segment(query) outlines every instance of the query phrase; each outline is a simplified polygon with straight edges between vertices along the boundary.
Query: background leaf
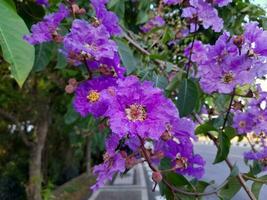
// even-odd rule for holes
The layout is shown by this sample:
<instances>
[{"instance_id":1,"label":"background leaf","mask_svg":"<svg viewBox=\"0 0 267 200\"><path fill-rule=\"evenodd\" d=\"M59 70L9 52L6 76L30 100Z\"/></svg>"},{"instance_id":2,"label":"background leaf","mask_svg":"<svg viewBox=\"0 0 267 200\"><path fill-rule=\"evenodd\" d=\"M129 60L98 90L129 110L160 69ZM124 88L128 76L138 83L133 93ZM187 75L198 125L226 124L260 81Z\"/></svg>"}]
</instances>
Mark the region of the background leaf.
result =
<instances>
[{"instance_id":1,"label":"background leaf","mask_svg":"<svg viewBox=\"0 0 267 200\"><path fill-rule=\"evenodd\" d=\"M137 62L135 57L134 56L132 51L128 45L123 40L117 39L116 38L116 42L118 46L120 56L121 56L122 61L123 65L127 68L127 74L131 74L137 67Z\"/></svg>"}]
</instances>

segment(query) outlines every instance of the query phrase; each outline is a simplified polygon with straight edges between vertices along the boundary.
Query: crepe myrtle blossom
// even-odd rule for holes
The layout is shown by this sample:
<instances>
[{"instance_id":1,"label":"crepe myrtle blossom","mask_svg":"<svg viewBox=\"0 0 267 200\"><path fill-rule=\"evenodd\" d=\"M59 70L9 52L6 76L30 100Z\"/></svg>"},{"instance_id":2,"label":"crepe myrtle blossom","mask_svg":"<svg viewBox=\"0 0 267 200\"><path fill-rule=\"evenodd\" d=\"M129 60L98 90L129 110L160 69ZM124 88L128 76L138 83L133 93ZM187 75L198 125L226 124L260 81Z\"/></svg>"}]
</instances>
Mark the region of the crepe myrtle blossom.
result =
<instances>
[{"instance_id":1,"label":"crepe myrtle blossom","mask_svg":"<svg viewBox=\"0 0 267 200\"><path fill-rule=\"evenodd\" d=\"M86 63L89 69L98 71L102 76L108 76L120 78L124 77L124 74L126 71L125 67L121 66L121 62L120 57L118 53L115 53L114 57L113 59L107 58L103 58L98 61L92 60L87 60Z\"/></svg>"},{"instance_id":2,"label":"crepe myrtle blossom","mask_svg":"<svg viewBox=\"0 0 267 200\"><path fill-rule=\"evenodd\" d=\"M97 20L95 22L96 25L103 24L104 26L111 35L120 35L122 32L122 30L119 24L119 20L117 16L112 12L107 10L106 5L109 1L110 0L91 0L91 3L95 11Z\"/></svg>"},{"instance_id":3,"label":"crepe myrtle blossom","mask_svg":"<svg viewBox=\"0 0 267 200\"><path fill-rule=\"evenodd\" d=\"M106 153L104 156L104 162L101 164L94 167L93 173L96 175L97 175L96 184L91 187L92 190L95 191L99 189L99 187L100 187L104 185L106 180L111 180L115 174L116 173L121 172L121 173L125 171L125 160L121 154L119 153L115 153L109 154L111 153Z\"/></svg>"},{"instance_id":4,"label":"crepe myrtle blossom","mask_svg":"<svg viewBox=\"0 0 267 200\"><path fill-rule=\"evenodd\" d=\"M100 61L102 59L113 59L118 50L117 51L117 46L115 42L110 39L110 35L104 26L100 25L96 27L90 24L84 20L77 19L73 21L70 33L67 34L64 38L63 45L64 43L64 49L61 51L65 54L69 61L75 65L78 65L88 60L96 61Z\"/></svg>"},{"instance_id":5,"label":"crepe myrtle blossom","mask_svg":"<svg viewBox=\"0 0 267 200\"><path fill-rule=\"evenodd\" d=\"M259 136L263 133L267 133L267 92L265 92L261 90L260 86L257 86L257 94L255 98L250 100L248 103L247 107L243 112L239 111L232 113L234 114L233 123L234 128L236 128L239 135L240 134L253 133Z\"/></svg>"},{"instance_id":6,"label":"crepe myrtle blossom","mask_svg":"<svg viewBox=\"0 0 267 200\"><path fill-rule=\"evenodd\" d=\"M141 30L146 33L150 31L155 28L164 26L165 24L165 23L164 19L160 16L157 16L149 20L146 24L141 27Z\"/></svg>"},{"instance_id":7,"label":"crepe myrtle blossom","mask_svg":"<svg viewBox=\"0 0 267 200\"><path fill-rule=\"evenodd\" d=\"M200 22L205 29L207 29L211 27L215 32L220 32L223 28L223 20L218 16L218 12L213 6L213 5L203 0L190 0L190 6L183 9L182 17L186 18L191 19L191 24L195 24L199 22ZM198 27L197 25L191 25L191 27L197 27L195 28L190 28L191 32L197 31Z\"/></svg>"},{"instance_id":8,"label":"crepe myrtle blossom","mask_svg":"<svg viewBox=\"0 0 267 200\"><path fill-rule=\"evenodd\" d=\"M267 171L267 148L265 145L261 150L256 152L252 151L246 152L244 154L244 158L247 160L259 161L259 162L262 166L262 171Z\"/></svg>"},{"instance_id":9,"label":"crepe myrtle blossom","mask_svg":"<svg viewBox=\"0 0 267 200\"><path fill-rule=\"evenodd\" d=\"M205 162L202 157L198 154L194 155L193 150L193 145L189 138L182 137L184 138L174 138L168 141L165 141L161 140L157 142L155 149L156 152L163 152L165 158L168 158L170 161L171 167L175 172L183 175L187 175L192 176L199 179L200 178L204 175L204 168Z\"/></svg>"},{"instance_id":10,"label":"crepe myrtle blossom","mask_svg":"<svg viewBox=\"0 0 267 200\"><path fill-rule=\"evenodd\" d=\"M239 36L230 36L230 34L225 32L218 39L214 45L205 45L199 41L195 41L192 49L192 44L189 44L185 50L185 54L189 59L191 54L191 60L197 64L198 69L198 73L197 75L200 79L200 84L202 89L207 93L219 92L222 93L231 93L235 87L241 86L247 84L254 82L255 78L260 77L267 74L266 65L266 58L264 55L264 50L258 51L254 50L251 46L255 47L248 42L247 43L246 35L244 38ZM258 52L256 57L254 52ZM253 52L253 55L250 54Z\"/></svg>"},{"instance_id":11,"label":"crepe myrtle blossom","mask_svg":"<svg viewBox=\"0 0 267 200\"><path fill-rule=\"evenodd\" d=\"M108 88L115 85L117 81L113 78L101 77L90 80L86 81L85 81L79 84L79 85L76 89L73 104L74 109L83 117L85 117L91 114L95 117L99 117L104 115L108 108L110 104L109 100L108 102L109 97L105 97L110 94L109 93Z\"/></svg>"},{"instance_id":12,"label":"crepe myrtle blossom","mask_svg":"<svg viewBox=\"0 0 267 200\"><path fill-rule=\"evenodd\" d=\"M29 35L25 35L24 38L27 42L33 45L51 41L54 40L58 42L62 42L62 36L61 36L57 33L57 29L60 24L62 20L69 16L69 10L65 5L61 4L60 3L59 9L57 12L47 15L44 18L41 22L39 22L31 27L31 32L33 32Z\"/></svg>"},{"instance_id":13,"label":"crepe myrtle blossom","mask_svg":"<svg viewBox=\"0 0 267 200\"><path fill-rule=\"evenodd\" d=\"M233 127L237 129L238 134L245 134L251 132L253 127L253 120L254 116L251 113L238 111L238 112L235 113L233 120Z\"/></svg>"},{"instance_id":14,"label":"crepe myrtle blossom","mask_svg":"<svg viewBox=\"0 0 267 200\"><path fill-rule=\"evenodd\" d=\"M109 120L110 126L113 133L117 134L121 137L128 135L139 135L142 137L148 137L154 139L159 138L161 134L165 131L167 125L172 117L179 117L178 111L174 104L170 100L165 97L160 89L153 87L153 84L151 82L145 81L141 83L136 76L129 76L122 80L118 80L117 83L118 84L114 89L116 94L112 100L112 104L110 105L107 113Z\"/></svg>"}]
</instances>

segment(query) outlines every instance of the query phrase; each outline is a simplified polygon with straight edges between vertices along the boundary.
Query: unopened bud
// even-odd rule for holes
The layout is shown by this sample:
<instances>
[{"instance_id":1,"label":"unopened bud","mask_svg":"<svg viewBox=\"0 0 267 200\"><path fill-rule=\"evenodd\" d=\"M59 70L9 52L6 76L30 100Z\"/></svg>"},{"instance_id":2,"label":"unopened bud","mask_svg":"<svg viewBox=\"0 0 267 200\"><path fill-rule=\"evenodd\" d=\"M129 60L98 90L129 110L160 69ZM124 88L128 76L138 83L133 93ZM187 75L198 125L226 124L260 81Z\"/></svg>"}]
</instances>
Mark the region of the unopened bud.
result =
<instances>
[{"instance_id":1,"label":"unopened bud","mask_svg":"<svg viewBox=\"0 0 267 200\"><path fill-rule=\"evenodd\" d=\"M84 15L86 12L87 11L83 8L82 7L79 11L80 16L81 15Z\"/></svg>"},{"instance_id":2,"label":"unopened bud","mask_svg":"<svg viewBox=\"0 0 267 200\"><path fill-rule=\"evenodd\" d=\"M161 182L163 177L162 176L160 172L156 171L155 170L152 174L152 180L157 183L160 183Z\"/></svg>"},{"instance_id":3,"label":"unopened bud","mask_svg":"<svg viewBox=\"0 0 267 200\"><path fill-rule=\"evenodd\" d=\"M72 9L72 12L75 14L79 14L79 10L80 10L79 6L77 4L73 4L71 5Z\"/></svg>"},{"instance_id":4,"label":"unopened bud","mask_svg":"<svg viewBox=\"0 0 267 200\"><path fill-rule=\"evenodd\" d=\"M72 78L68 80L68 83L73 86L77 86L77 80L74 78Z\"/></svg>"},{"instance_id":5,"label":"unopened bud","mask_svg":"<svg viewBox=\"0 0 267 200\"><path fill-rule=\"evenodd\" d=\"M71 94L75 91L75 87L74 87L71 85L67 85L65 88L65 92L69 94Z\"/></svg>"}]
</instances>

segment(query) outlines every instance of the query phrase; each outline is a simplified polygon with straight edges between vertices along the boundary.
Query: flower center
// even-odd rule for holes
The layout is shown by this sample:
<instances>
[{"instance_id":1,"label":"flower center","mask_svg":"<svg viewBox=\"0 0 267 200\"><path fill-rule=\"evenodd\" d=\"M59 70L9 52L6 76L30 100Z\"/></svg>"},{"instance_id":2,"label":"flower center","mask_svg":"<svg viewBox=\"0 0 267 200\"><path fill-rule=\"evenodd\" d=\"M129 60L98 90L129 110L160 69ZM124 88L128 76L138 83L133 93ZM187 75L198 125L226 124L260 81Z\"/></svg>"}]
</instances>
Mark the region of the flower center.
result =
<instances>
[{"instance_id":1,"label":"flower center","mask_svg":"<svg viewBox=\"0 0 267 200\"><path fill-rule=\"evenodd\" d=\"M147 115L147 113L145 107L139 104L133 104L131 105L125 109L125 111L126 115L129 120L134 122L137 121L144 121L146 119Z\"/></svg>"},{"instance_id":2,"label":"flower center","mask_svg":"<svg viewBox=\"0 0 267 200\"><path fill-rule=\"evenodd\" d=\"M100 93L95 90L92 90L88 93L87 98L88 100L93 103L98 101L100 97Z\"/></svg>"},{"instance_id":3,"label":"flower center","mask_svg":"<svg viewBox=\"0 0 267 200\"><path fill-rule=\"evenodd\" d=\"M244 121L240 121L239 123L239 127L244 128L245 128L246 124L246 122Z\"/></svg>"},{"instance_id":4,"label":"flower center","mask_svg":"<svg viewBox=\"0 0 267 200\"><path fill-rule=\"evenodd\" d=\"M224 78L222 78L224 83L231 83L234 79L233 73L231 72L227 72L229 73L225 73L223 77Z\"/></svg>"}]
</instances>

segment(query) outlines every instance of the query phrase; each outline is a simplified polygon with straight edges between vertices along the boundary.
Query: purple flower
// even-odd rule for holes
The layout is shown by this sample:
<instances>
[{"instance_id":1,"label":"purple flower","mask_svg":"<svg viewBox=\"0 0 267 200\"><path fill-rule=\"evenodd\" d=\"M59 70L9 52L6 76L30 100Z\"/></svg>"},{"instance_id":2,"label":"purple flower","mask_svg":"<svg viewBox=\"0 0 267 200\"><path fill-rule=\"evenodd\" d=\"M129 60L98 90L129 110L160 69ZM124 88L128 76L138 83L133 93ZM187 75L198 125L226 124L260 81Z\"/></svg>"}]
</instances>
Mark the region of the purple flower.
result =
<instances>
[{"instance_id":1,"label":"purple flower","mask_svg":"<svg viewBox=\"0 0 267 200\"><path fill-rule=\"evenodd\" d=\"M109 1L107 0L91 0L91 3L96 13L96 16L98 20L98 23L103 24L106 28L108 32L112 35L120 35L122 31L120 26L118 17L112 12L107 10L105 4Z\"/></svg>"},{"instance_id":2,"label":"purple flower","mask_svg":"<svg viewBox=\"0 0 267 200\"><path fill-rule=\"evenodd\" d=\"M253 124L254 126L253 119L253 115L249 113L237 112L236 112L233 119L233 127L237 129L239 135L240 134L245 134L252 131L253 129Z\"/></svg>"},{"instance_id":3,"label":"purple flower","mask_svg":"<svg viewBox=\"0 0 267 200\"><path fill-rule=\"evenodd\" d=\"M154 28L159 27L161 27L165 25L165 23L164 19L160 16L157 16L153 18L148 21L145 25L141 27L141 30L146 33L150 31Z\"/></svg>"},{"instance_id":4,"label":"purple flower","mask_svg":"<svg viewBox=\"0 0 267 200\"><path fill-rule=\"evenodd\" d=\"M190 5L192 6L183 9L182 17L193 19L197 17L198 21L200 21L205 29L207 29L210 27L216 32L220 32L223 28L223 21L218 15L218 13L216 9L210 4L202 0L190 0ZM191 27L195 27L197 28L190 29L192 33L192 31L196 31L198 28L195 24L195 22L193 22L194 25Z\"/></svg>"},{"instance_id":5,"label":"purple flower","mask_svg":"<svg viewBox=\"0 0 267 200\"><path fill-rule=\"evenodd\" d=\"M100 75L107 76L116 77L120 78L124 77L124 74L126 70L125 68L121 66L120 62L120 58L118 54L119 53L116 53L113 59L105 58L103 58L98 61L87 60L87 66L92 70L97 70L102 74Z\"/></svg>"},{"instance_id":6,"label":"purple flower","mask_svg":"<svg viewBox=\"0 0 267 200\"><path fill-rule=\"evenodd\" d=\"M267 31L265 31L261 28L258 26L258 22L250 22L252 23L247 23L245 26L245 30L244 35L245 39L245 43L244 48L245 46L245 51L249 51L250 55L253 56L267 56Z\"/></svg>"},{"instance_id":7,"label":"purple flower","mask_svg":"<svg viewBox=\"0 0 267 200\"><path fill-rule=\"evenodd\" d=\"M47 15L44 17L43 21L39 22L36 24L32 26L31 31L32 33L33 34L24 36L24 40L33 45L38 44L45 42L50 42L48 41L56 40L58 36L57 31L57 29L63 19L64 20L69 15L69 11L62 3L59 7L59 10L55 13Z\"/></svg>"},{"instance_id":8,"label":"purple flower","mask_svg":"<svg viewBox=\"0 0 267 200\"><path fill-rule=\"evenodd\" d=\"M46 7L50 6L49 5L49 1L47 0L36 0L36 3L40 5L44 5Z\"/></svg>"},{"instance_id":9,"label":"purple flower","mask_svg":"<svg viewBox=\"0 0 267 200\"><path fill-rule=\"evenodd\" d=\"M169 123L171 118L179 116L178 112L175 106L171 101L164 97L163 93L159 88L154 88L151 82L146 81L142 83L139 82L138 78L131 76L121 80L117 80L118 85L115 90L116 96L112 99L112 103L109 108L108 114L109 118L110 126L113 132L121 137L123 137L129 134L134 136L138 135L142 137L148 137L154 139L158 139L161 135L166 129L166 125Z\"/></svg>"},{"instance_id":10,"label":"purple flower","mask_svg":"<svg viewBox=\"0 0 267 200\"><path fill-rule=\"evenodd\" d=\"M164 3L168 5L174 5L179 4L183 2L183 0L163 0Z\"/></svg>"},{"instance_id":11,"label":"purple flower","mask_svg":"<svg viewBox=\"0 0 267 200\"><path fill-rule=\"evenodd\" d=\"M121 173L125 171L125 160L120 153L115 153L111 154L107 153L104 156L104 162L101 164L94 167L94 174L97 175L97 180L96 184L91 187L92 190L95 191L99 189L100 187L104 185L106 180L111 180L114 174L120 172L122 172Z\"/></svg>"},{"instance_id":12,"label":"purple flower","mask_svg":"<svg viewBox=\"0 0 267 200\"><path fill-rule=\"evenodd\" d=\"M165 157L170 159L171 161L172 166L171 166L177 173L185 175L189 175L195 177L199 179L200 178L204 175L204 168L205 162L201 156L197 154L198 155L193 155L193 146L191 141L187 138L175 138L177 139L170 140L166 142L160 141L156 144L155 151L157 152L159 151L164 152Z\"/></svg>"},{"instance_id":13,"label":"purple flower","mask_svg":"<svg viewBox=\"0 0 267 200\"><path fill-rule=\"evenodd\" d=\"M107 96L109 95L108 88L115 85L116 81L115 79L111 78L99 77L101 78L95 78L95 79L83 82L78 86L75 92L75 97L73 103L74 108L81 116L85 117L91 114L95 117L99 117L104 115L108 108L110 103L108 100Z\"/></svg>"},{"instance_id":14,"label":"purple flower","mask_svg":"<svg viewBox=\"0 0 267 200\"><path fill-rule=\"evenodd\" d=\"M114 59L114 57L117 52L117 46L115 42L109 39L110 37L109 33L107 32L105 27L102 25L95 27L90 24L84 20L75 19L72 24L71 32L65 36L64 41L64 51L63 51L68 58L70 62L72 62L77 65L86 60L100 61L102 59Z\"/></svg>"}]
</instances>

